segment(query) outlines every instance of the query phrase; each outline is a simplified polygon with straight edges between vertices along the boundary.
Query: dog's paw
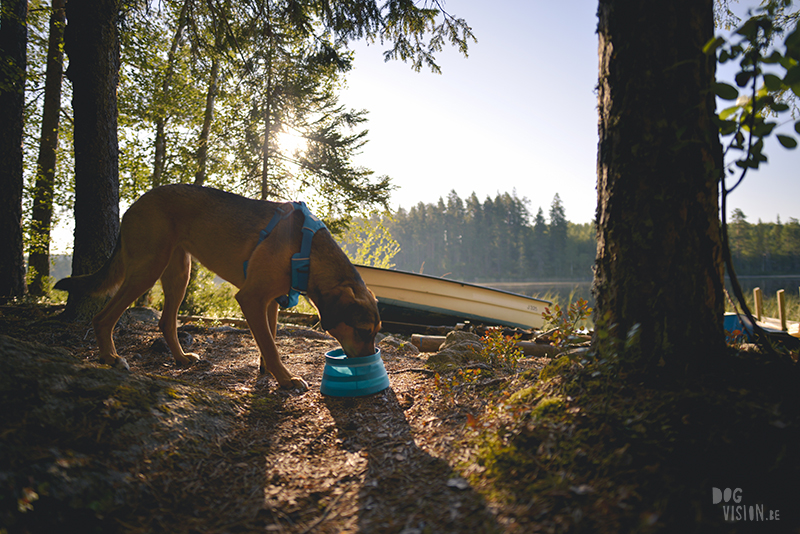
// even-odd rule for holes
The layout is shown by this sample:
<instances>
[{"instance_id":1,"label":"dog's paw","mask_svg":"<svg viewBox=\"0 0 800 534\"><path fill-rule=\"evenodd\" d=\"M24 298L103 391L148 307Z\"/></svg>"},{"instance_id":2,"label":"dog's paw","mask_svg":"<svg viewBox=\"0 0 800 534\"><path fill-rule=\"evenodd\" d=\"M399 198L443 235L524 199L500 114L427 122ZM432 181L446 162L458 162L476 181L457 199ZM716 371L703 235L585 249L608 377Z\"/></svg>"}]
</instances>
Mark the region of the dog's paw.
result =
<instances>
[{"instance_id":1,"label":"dog's paw","mask_svg":"<svg viewBox=\"0 0 800 534\"><path fill-rule=\"evenodd\" d=\"M179 366L184 367L189 367L195 364L200 361L200 357L194 353L185 353L184 358L182 359L176 357L176 362Z\"/></svg>"},{"instance_id":2,"label":"dog's paw","mask_svg":"<svg viewBox=\"0 0 800 534\"><path fill-rule=\"evenodd\" d=\"M281 387L285 389L296 389L304 392L309 390L309 386L305 380L299 377L291 377L290 381L281 384Z\"/></svg>"}]
</instances>

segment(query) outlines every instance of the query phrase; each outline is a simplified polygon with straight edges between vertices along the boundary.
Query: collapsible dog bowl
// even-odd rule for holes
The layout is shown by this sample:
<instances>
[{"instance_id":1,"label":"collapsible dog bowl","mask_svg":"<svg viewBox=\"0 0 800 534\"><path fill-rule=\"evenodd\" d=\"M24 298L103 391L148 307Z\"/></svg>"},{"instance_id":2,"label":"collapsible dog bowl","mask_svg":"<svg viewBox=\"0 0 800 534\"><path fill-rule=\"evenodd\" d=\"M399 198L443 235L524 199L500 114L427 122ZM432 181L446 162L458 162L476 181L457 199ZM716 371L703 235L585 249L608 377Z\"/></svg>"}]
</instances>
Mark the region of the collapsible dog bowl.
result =
<instances>
[{"instance_id":1,"label":"collapsible dog bowl","mask_svg":"<svg viewBox=\"0 0 800 534\"><path fill-rule=\"evenodd\" d=\"M348 358L341 348L326 353L326 362L322 378L321 393L328 396L347 397L354 397L370 395L385 390L390 384L381 356L379 348L372 356Z\"/></svg>"}]
</instances>

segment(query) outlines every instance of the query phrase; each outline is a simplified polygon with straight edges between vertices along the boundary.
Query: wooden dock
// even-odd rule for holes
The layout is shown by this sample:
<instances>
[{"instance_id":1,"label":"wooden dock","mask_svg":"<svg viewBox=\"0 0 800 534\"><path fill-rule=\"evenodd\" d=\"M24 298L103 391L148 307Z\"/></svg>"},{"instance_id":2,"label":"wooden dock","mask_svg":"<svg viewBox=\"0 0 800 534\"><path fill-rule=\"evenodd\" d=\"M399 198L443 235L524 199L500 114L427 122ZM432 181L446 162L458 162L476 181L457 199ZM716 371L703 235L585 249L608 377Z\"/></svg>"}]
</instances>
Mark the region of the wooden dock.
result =
<instances>
[{"instance_id":1,"label":"wooden dock","mask_svg":"<svg viewBox=\"0 0 800 534\"><path fill-rule=\"evenodd\" d=\"M786 308L785 291L782 289L777 292L778 311L779 317L775 318L765 317L763 311L763 295L760 288L754 288L753 292L754 300L754 306L753 315L759 325L766 330L771 330L788 333L792 337L800 338L800 322L789 320Z\"/></svg>"}]
</instances>

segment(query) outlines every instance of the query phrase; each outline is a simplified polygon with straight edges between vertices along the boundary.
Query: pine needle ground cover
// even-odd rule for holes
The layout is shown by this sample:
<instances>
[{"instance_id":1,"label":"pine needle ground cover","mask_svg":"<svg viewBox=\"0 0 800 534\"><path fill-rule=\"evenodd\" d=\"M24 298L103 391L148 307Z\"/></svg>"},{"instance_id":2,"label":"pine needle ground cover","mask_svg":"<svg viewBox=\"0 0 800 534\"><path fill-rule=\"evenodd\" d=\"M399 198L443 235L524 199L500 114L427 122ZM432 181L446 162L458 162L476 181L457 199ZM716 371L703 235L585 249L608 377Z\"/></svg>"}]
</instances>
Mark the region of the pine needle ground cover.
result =
<instances>
[{"instance_id":1,"label":"pine needle ground cover","mask_svg":"<svg viewBox=\"0 0 800 534\"><path fill-rule=\"evenodd\" d=\"M717 367L683 380L640 381L625 373L624 357L593 358L581 346L556 359L520 357L509 340L499 337L479 339L456 365L435 366L403 340L382 340L381 349L392 386L387 392L360 399L330 399L319 394L325 352L335 347L335 341L314 330L282 326L278 338L279 350L289 366L308 380L312 390L302 393L280 390L271 378L259 377L257 350L248 331L224 326L186 325L183 330L203 360L191 368L177 368L158 343L157 325L133 320L117 329L117 344L134 369L127 375L96 363L96 345L86 326L60 324L48 308L19 306L0 308L3 362L0 473L0 527L7 532L49 532L79 525L87 532L434 532L798 532L797 490L800 417L795 364L777 364L748 346L732 348Z\"/></svg>"}]
</instances>

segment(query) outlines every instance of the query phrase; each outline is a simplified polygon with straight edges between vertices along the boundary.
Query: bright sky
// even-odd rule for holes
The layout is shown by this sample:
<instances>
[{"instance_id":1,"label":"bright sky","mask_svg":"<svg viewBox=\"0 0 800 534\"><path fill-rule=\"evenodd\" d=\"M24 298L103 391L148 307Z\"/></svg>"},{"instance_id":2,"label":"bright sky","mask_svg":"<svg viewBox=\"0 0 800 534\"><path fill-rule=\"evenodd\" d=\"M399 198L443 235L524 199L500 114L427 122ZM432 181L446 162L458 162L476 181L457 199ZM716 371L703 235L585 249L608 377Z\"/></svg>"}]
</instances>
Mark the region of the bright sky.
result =
<instances>
[{"instance_id":1,"label":"bright sky","mask_svg":"<svg viewBox=\"0 0 800 534\"><path fill-rule=\"evenodd\" d=\"M408 64L396 61L384 63L381 52L388 46L356 44L355 68L348 76L348 87L343 96L344 104L369 110L369 140L357 162L393 179L399 189L393 194L393 205L408 209L419 202L434 203L454 189L462 199L475 191L480 199L516 189L518 196L529 198L532 215L542 206L546 217L554 195L558 192L570 221L581 223L593 220L596 204L597 117L595 88L597 81L597 0L566 0L558 3L539 0L452 0L446 4L446 10L469 21L477 38L466 60L451 48L437 55L443 75L413 71ZM766 149L770 164L748 177L729 199L730 209L741 208L750 221L800 218L800 148L790 152L774 143Z\"/></svg>"},{"instance_id":2,"label":"bright sky","mask_svg":"<svg viewBox=\"0 0 800 534\"><path fill-rule=\"evenodd\" d=\"M477 38L466 60L450 47L437 55L443 74L417 73L400 61L383 62L382 52L387 46L355 43L355 69L348 74L348 87L341 100L350 107L369 110L369 142L356 161L380 174L390 175L399 189L393 194L393 205L408 209L420 202L434 203L454 189L462 199L475 191L480 199L515 190L519 196L529 198L532 216L541 206L546 217L555 193L560 195L569 221L583 223L593 220L596 204L596 169L597 119L595 86L597 82L597 0L565 0L561 2L538 0L449 0L446 9L469 22ZM730 209L741 208L750 222L783 220L800 216L800 148L788 151L773 141L766 149L770 163L748 177L729 199ZM72 226L64 224L58 228L57 250L71 248ZM758 0L742 0L742 5L755 5ZM747 9L734 5L742 16Z\"/></svg>"}]
</instances>

